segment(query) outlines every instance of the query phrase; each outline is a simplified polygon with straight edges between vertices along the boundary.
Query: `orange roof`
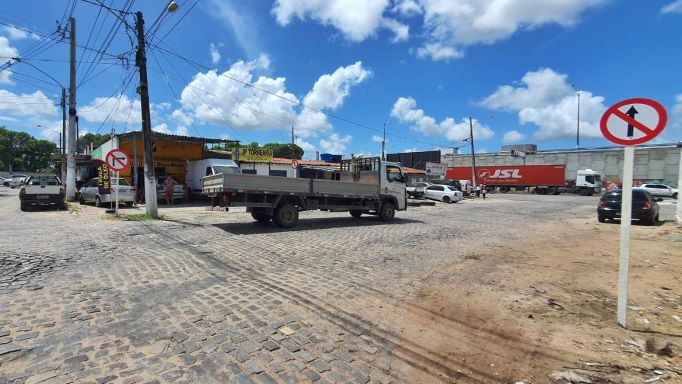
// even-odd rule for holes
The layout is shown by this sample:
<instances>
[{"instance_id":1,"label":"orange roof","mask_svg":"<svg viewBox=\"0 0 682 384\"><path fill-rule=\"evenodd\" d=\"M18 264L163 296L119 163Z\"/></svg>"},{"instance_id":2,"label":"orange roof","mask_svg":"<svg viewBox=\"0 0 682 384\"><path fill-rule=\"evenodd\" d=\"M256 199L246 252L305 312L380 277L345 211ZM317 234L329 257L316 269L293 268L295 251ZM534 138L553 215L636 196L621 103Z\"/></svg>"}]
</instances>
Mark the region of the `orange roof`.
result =
<instances>
[{"instance_id":1,"label":"orange roof","mask_svg":"<svg viewBox=\"0 0 682 384\"><path fill-rule=\"evenodd\" d=\"M404 173L409 174L426 174L426 172L427 171L414 168L407 167L403 167L402 169Z\"/></svg>"}]
</instances>

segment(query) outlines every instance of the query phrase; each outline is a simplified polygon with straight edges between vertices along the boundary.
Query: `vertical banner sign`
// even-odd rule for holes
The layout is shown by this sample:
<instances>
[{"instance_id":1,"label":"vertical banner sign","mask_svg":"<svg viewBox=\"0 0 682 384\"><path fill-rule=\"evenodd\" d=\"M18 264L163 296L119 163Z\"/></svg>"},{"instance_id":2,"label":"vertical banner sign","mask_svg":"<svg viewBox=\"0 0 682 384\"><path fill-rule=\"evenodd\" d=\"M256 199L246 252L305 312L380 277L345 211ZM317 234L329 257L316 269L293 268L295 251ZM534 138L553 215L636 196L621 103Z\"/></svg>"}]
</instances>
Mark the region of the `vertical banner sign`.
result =
<instances>
[{"instance_id":1,"label":"vertical banner sign","mask_svg":"<svg viewBox=\"0 0 682 384\"><path fill-rule=\"evenodd\" d=\"M110 172L109 168L105 162L99 167L97 168L98 174L98 186L99 194L101 195L105 194L109 194L111 190L111 185Z\"/></svg>"},{"instance_id":2,"label":"vertical banner sign","mask_svg":"<svg viewBox=\"0 0 682 384\"><path fill-rule=\"evenodd\" d=\"M621 214L620 249L618 281L617 320L621 326L627 328L627 307L631 217L632 207L632 188L635 145L648 142L660 134L665 127L667 120L667 115L663 106L656 101L644 98L634 98L621 101L610 107L603 115L600 122L600 129L605 138L617 144L624 145L624 161L623 168Z\"/></svg>"}]
</instances>

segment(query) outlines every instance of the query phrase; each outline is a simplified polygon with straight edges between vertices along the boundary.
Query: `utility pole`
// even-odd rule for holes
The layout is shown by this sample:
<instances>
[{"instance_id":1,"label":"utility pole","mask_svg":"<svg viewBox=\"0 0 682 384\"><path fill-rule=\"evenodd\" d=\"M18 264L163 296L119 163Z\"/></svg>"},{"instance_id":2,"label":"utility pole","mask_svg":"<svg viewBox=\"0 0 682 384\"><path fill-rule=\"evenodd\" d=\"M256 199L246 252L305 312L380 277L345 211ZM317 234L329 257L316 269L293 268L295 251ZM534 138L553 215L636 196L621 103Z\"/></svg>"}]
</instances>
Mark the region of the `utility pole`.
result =
<instances>
[{"instance_id":1,"label":"utility pole","mask_svg":"<svg viewBox=\"0 0 682 384\"><path fill-rule=\"evenodd\" d=\"M475 189L477 185L476 174L475 156L474 147L473 123L471 117L469 117L470 129L470 142L471 150L472 172L472 187Z\"/></svg>"},{"instance_id":2,"label":"utility pole","mask_svg":"<svg viewBox=\"0 0 682 384\"><path fill-rule=\"evenodd\" d=\"M77 140L75 128L76 120L76 40L76 29L75 18L71 17L70 20L70 76L69 99L68 143L67 166L66 189L66 201L76 201L76 150Z\"/></svg>"},{"instance_id":3,"label":"utility pole","mask_svg":"<svg viewBox=\"0 0 682 384\"><path fill-rule=\"evenodd\" d=\"M294 148L295 143L294 126L291 127L292 143L291 147L292 151L292 160L296 159L295 148L295 146Z\"/></svg>"},{"instance_id":4,"label":"utility pole","mask_svg":"<svg viewBox=\"0 0 682 384\"><path fill-rule=\"evenodd\" d=\"M383 161L387 160L385 158L385 150L386 132L386 124L384 121L383 132L383 136L381 154L381 160Z\"/></svg>"},{"instance_id":5,"label":"utility pole","mask_svg":"<svg viewBox=\"0 0 682 384\"><path fill-rule=\"evenodd\" d=\"M66 92L64 87L61 87L61 97L62 119L62 132L60 136L61 155L60 168L60 177L63 182L67 181L65 180L66 163L66 156L65 156L67 152L66 147Z\"/></svg>"},{"instance_id":6,"label":"utility pole","mask_svg":"<svg viewBox=\"0 0 682 384\"><path fill-rule=\"evenodd\" d=\"M577 124L576 145L576 151L578 152L580 149L579 141L580 135L580 91L578 91L577 94Z\"/></svg>"},{"instance_id":7,"label":"utility pole","mask_svg":"<svg viewBox=\"0 0 682 384\"><path fill-rule=\"evenodd\" d=\"M140 79L139 90L141 106L144 169L145 203L146 211L147 215L156 218L158 217L156 186L154 171L150 109L148 86L144 33L144 22L142 12L138 11L136 14L136 26L138 42L138 49L136 55L136 64L140 71Z\"/></svg>"}]
</instances>

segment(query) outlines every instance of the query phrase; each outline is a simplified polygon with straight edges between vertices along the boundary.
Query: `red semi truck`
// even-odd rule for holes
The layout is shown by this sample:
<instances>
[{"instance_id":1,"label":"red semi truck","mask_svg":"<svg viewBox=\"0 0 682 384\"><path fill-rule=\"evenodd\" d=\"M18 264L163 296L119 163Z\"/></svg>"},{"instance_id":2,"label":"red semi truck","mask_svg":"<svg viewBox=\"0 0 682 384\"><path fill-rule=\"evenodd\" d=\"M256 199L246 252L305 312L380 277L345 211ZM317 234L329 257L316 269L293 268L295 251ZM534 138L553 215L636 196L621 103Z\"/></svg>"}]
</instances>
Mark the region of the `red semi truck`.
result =
<instances>
[{"instance_id":1,"label":"red semi truck","mask_svg":"<svg viewBox=\"0 0 682 384\"><path fill-rule=\"evenodd\" d=\"M558 194L562 192L575 193L586 196L601 192L601 176L596 172L590 169L578 170L575 178L567 178L565 165L512 165L508 166L476 166L476 184L486 184L490 190L497 188L501 193L506 193L513 187L520 190L533 187L536 194ZM472 180L472 167L448 167L445 179L454 180Z\"/></svg>"}]
</instances>

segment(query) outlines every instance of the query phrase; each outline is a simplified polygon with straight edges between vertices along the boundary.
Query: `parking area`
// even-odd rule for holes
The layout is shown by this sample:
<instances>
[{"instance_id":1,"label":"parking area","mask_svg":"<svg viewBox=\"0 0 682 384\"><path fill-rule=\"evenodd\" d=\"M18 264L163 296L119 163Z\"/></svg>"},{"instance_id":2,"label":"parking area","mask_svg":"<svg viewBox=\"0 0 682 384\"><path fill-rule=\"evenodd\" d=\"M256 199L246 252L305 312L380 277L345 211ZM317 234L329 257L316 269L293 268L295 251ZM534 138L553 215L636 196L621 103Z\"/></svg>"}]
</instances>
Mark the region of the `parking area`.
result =
<instances>
[{"instance_id":1,"label":"parking area","mask_svg":"<svg viewBox=\"0 0 682 384\"><path fill-rule=\"evenodd\" d=\"M633 227L630 318L632 330L621 329L615 322L618 225L596 222L597 197L497 194L481 199L413 208L397 214L395 222L387 224L369 215L354 220L346 213L302 212L298 226L289 230L258 224L245 212L208 211L203 205L159 207L164 220L127 220L106 215L100 207L72 205L68 211L40 210L20 212L16 190L0 187L0 308L0 383L133 383L137 382L218 383L335 383L450 382L455 383L562 382L561 375L570 373L595 382L636 382L660 376L664 383L682 379L680 290L682 229L673 222L676 200L661 201L661 225ZM143 213L142 208L125 208L122 214Z\"/></svg>"}]
</instances>

